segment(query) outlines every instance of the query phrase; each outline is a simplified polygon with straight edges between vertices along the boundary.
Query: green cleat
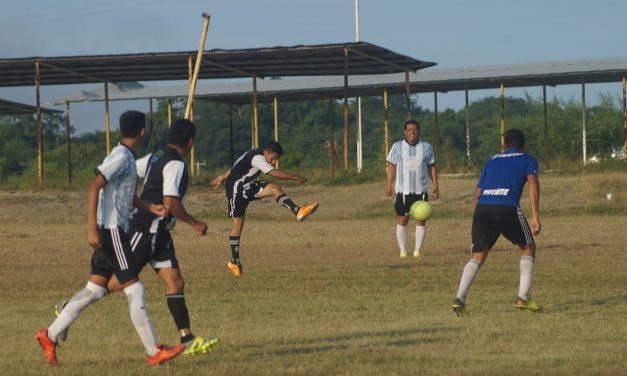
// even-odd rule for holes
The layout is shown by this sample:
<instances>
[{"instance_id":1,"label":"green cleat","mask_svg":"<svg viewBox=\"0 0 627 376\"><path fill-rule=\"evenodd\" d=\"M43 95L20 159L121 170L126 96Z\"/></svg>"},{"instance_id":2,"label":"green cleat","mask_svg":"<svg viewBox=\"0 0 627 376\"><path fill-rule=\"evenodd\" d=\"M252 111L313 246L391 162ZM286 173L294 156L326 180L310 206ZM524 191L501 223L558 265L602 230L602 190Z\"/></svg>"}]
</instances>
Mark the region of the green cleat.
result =
<instances>
[{"instance_id":1,"label":"green cleat","mask_svg":"<svg viewBox=\"0 0 627 376\"><path fill-rule=\"evenodd\" d=\"M185 349L182 355L191 356L202 354L206 354L210 352L217 346L219 342L219 338L214 338L206 339L197 335L195 338L185 343Z\"/></svg>"},{"instance_id":2,"label":"green cleat","mask_svg":"<svg viewBox=\"0 0 627 376\"><path fill-rule=\"evenodd\" d=\"M61 300L55 304L54 311L55 317L58 317L67 303L69 302L65 300ZM59 332L58 339L59 339L63 341L66 341L69 329L66 329L66 330L60 333Z\"/></svg>"},{"instance_id":3,"label":"green cleat","mask_svg":"<svg viewBox=\"0 0 627 376\"><path fill-rule=\"evenodd\" d=\"M405 251L401 251L400 254L400 258L406 258L407 256L407 252Z\"/></svg>"},{"instance_id":4,"label":"green cleat","mask_svg":"<svg viewBox=\"0 0 627 376\"><path fill-rule=\"evenodd\" d=\"M533 312L539 312L543 311L543 306L539 304L532 299L530 298L526 301L519 297L516 302L515 307L521 310L529 310Z\"/></svg>"},{"instance_id":5,"label":"green cleat","mask_svg":"<svg viewBox=\"0 0 627 376\"><path fill-rule=\"evenodd\" d=\"M414 258L420 258L420 250L414 250L413 255Z\"/></svg>"},{"instance_id":6,"label":"green cleat","mask_svg":"<svg viewBox=\"0 0 627 376\"><path fill-rule=\"evenodd\" d=\"M464 302L458 298L457 297L451 307L458 317L464 317L469 316L469 313L465 306Z\"/></svg>"}]
</instances>

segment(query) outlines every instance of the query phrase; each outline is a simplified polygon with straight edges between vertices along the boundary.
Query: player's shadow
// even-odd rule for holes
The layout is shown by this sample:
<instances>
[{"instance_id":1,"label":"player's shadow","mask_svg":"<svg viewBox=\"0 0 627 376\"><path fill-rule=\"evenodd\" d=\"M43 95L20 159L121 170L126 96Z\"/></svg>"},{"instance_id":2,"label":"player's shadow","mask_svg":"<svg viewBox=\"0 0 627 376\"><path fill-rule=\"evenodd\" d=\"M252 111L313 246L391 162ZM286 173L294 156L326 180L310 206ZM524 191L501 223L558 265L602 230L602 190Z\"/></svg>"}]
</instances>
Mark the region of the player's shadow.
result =
<instances>
[{"instance_id":1,"label":"player's shadow","mask_svg":"<svg viewBox=\"0 0 627 376\"><path fill-rule=\"evenodd\" d=\"M405 347L420 344L428 344L446 340L446 336L442 336L442 333L458 331L460 328L445 327L441 328L418 328L398 330L370 331L357 332L316 338L292 339L281 341L278 345L278 349L271 351L254 351L249 355L253 357L261 357L269 355L282 356L288 356L322 352L352 349L367 349L379 346L388 347ZM262 348L262 345L252 344L246 347Z\"/></svg>"},{"instance_id":2,"label":"player's shadow","mask_svg":"<svg viewBox=\"0 0 627 376\"><path fill-rule=\"evenodd\" d=\"M619 295L617 296L612 296L603 298L585 299L579 299L568 301L562 303L552 304L550 307L551 311L564 311L572 309L579 306L601 306L613 304L627 303L627 295Z\"/></svg>"}]
</instances>

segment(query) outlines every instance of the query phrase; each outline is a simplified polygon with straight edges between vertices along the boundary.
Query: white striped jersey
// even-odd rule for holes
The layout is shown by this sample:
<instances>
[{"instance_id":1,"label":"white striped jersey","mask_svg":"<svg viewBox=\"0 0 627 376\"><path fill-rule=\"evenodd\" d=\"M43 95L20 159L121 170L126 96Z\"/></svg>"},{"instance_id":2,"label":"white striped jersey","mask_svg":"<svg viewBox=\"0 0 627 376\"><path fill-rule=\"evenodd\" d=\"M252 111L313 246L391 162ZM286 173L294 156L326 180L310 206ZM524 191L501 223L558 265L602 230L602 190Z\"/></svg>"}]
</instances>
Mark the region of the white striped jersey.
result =
<instances>
[{"instance_id":1,"label":"white striped jersey","mask_svg":"<svg viewBox=\"0 0 627 376\"><path fill-rule=\"evenodd\" d=\"M395 189L396 193L401 193L405 195L414 193L418 194L428 191L428 181L429 177L428 170L428 166L435 164L435 160L432 147L428 142L420 141L415 145L411 145L404 140L394 143L387 158L387 162L396 166L396 174Z\"/></svg>"},{"instance_id":2,"label":"white striped jersey","mask_svg":"<svg viewBox=\"0 0 627 376\"><path fill-rule=\"evenodd\" d=\"M98 225L110 229L119 226L128 232L130 215L133 209L133 200L136 194L137 171L135 161L135 156L131 149L122 144L118 144L97 168L97 173L101 174L105 179L107 183L99 192L99 198L97 214L97 221Z\"/></svg>"}]
</instances>

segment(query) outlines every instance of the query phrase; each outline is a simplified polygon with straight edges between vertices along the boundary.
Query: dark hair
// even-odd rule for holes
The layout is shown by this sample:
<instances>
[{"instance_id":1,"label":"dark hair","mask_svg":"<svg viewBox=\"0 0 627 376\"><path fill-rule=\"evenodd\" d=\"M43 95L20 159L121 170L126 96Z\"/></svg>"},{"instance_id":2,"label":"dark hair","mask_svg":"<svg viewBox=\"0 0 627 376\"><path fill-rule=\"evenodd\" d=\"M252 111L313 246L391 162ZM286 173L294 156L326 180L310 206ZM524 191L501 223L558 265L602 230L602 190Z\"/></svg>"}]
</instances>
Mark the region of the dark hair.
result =
<instances>
[{"instance_id":1,"label":"dark hair","mask_svg":"<svg viewBox=\"0 0 627 376\"><path fill-rule=\"evenodd\" d=\"M186 147L191 139L195 138L195 125L190 121L186 119L176 119L171 125L168 131L168 143L182 147Z\"/></svg>"},{"instance_id":2,"label":"dark hair","mask_svg":"<svg viewBox=\"0 0 627 376\"><path fill-rule=\"evenodd\" d=\"M516 147L520 149L524 148L525 144L525 138L524 134L522 130L516 129L510 129L505 132L504 139L505 143L507 147Z\"/></svg>"},{"instance_id":3,"label":"dark hair","mask_svg":"<svg viewBox=\"0 0 627 376\"><path fill-rule=\"evenodd\" d=\"M129 138L134 138L140 134L141 130L145 128L146 118L143 112L136 111L131 110L126 112L122 113L119 119L119 126L120 132L122 137Z\"/></svg>"},{"instance_id":4,"label":"dark hair","mask_svg":"<svg viewBox=\"0 0 627 376\"><path fill-rule=\"evenodd\" d=\"M264 148L264 150L269 150L267 151L278 153L276 154L280 157L283 153L283 149L279 142L274 141L270 141Z\"/></svg>"},{"instance_id":5,"label":"dark hair","mask_svg":"<svg viewBox=\"0 0 627 376\"><path fill-rule=\"evenodd\" d=\"M412 124L416 125L419 131L420 129L420 124L417 120L409 119L411 120L407 120L404 125L404 130L406 130L407 126L407 125Z\"/></svg>"}]
</instances>

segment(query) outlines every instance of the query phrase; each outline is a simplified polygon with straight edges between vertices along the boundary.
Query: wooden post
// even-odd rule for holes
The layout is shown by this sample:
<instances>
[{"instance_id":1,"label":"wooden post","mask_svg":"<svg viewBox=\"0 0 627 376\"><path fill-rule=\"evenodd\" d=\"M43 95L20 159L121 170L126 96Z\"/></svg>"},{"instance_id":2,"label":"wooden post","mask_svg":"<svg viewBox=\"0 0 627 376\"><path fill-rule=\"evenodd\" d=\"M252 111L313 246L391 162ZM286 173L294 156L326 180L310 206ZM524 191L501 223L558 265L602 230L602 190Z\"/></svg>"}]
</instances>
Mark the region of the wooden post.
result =
<instances>
[{"instance_id":1,"label":"wooden post","mask_svg":"<svg viewBox=\"0 0 627 376\"><path fill-rule=\"evenodd\" d=\"M231 167L234 163L234 150L233 129L233 125L232 104L229 104L229 125L230 145L230 165Z\"/></svg>"},{"instance_id":2,"label":"wooden post","mask_svg":"<svg viewBox=\"0 0 627 376\"><path fill-rule=\"evenodd\" d=\"M333 98L329 97L328 102L328 119L329 123L330 139L329 138L331 156L330 160L331 166L331 176L335 176L336 169L337 165L337 156L335 146L334 133Z\"/></svg>"},{"instance_id":3,"label":"wooden post","mask_svg":"<svg viewBox=\"0 0 627 376\"><path fill-rule=\"evenodd\" d=\"M168 122L168 128L170 128L172 121L172 106L171 99L168 99L167 104Z\"/></svg>"},{"instance_id":4,"label":"wooden post","mask_svg":"<svg viewBox=\"0 0 627 376\"><path fill-rule=\"evenodd\" d=\"M410 121L412 117L411 110L410 88L409 81L409 71L405 71L405 90L406 98L407 118Z\"/></svg>"},{"instance_id":5,"label":"wooden post","mask_svg":"<svg viewBox=\"0 0 627 376\"><path fill-rule=\"evenodd\" d=\"M108 82L104 82L105 104L105 119L106 147L106 151L107 157L110 153L110 126L109 103Z\"/></svg>"},{"instance_id":6,"label":"wooden post","mask_svg":"<svg viewBox=\"0 0 627 376\"><path fill-rule=\"evenodd\" d=\"M154 115L153 104L153 100L151 97L149 100L149 117L150 137L150 145L149 147L151 152L153 152L155 148L155 140L156 142L154 131Z\"/></svg>"},{"instance_id":7,"label":"wooden post","mask_svg":"<svg viewBox=\"0 0 627 376\"><path fill-rule=\"evenodd\" d=\"M501 151L505 151L505 143L504 139L505 127L504 103L504 85L503 81L501 81L500 86L500 136L501 134L500 140L501 146L500 144Z\"/></svg>"},{"instance_id":8,"label":"wooden post","mask_svg":"<svg viewBox=\"0 0 627 376\"><path fill-rule=\"evenodd\" d=\"M385 158L387 158L389 151L389 120L388 97L388 93L387 86L384 90L383 100L384 104L384 138L385 154Z\"/></svg>"},{"instance_id":9,"label":"wooden post","mask_svg":"<svg viewBox=\"0 0 627 376\"><path fill-rule=\"evenodd\" d=\"M69 101L66 101L66 121L67 155L68 179L68 186L72 188L72 158L71 135L71 122L70 105Z\"/></svg>"},{"instance_id":10,"label":"wooden post","mask_svg":"<svg viewBox=\"0 0 627 376\"><path fill-rule=\"evenodd\" d=\"M438 95L437 91L435 92L434 93L434 113L435 119L434 117L435 131L435 154L436 164L439 168L440 159L439 161L440 155L440 144L439 123L438 100Z\"/></svg>"},{"instance_id":11,"label":"wooden post","mask_svg":"<svg viewBox=\"0 0 627 376\"><path fill-rule=\"evenodd\" d=\"M346 46L344 49L344 112L344 143L343 147L344 151L344 170L348 172L348 49Z\"/></svg>"},{"instance_id":12,"label":"wooden post","mask_svg":"<svg viewBox=\"0 0 627 376\"><path fill-rule=\"evenodd\" d=\"M257 89L257 79L256 75L253 75L253 127L254 145L255 149L259 147L258 122L258 112Z\"/></svg>"},{"instance_id":13,"label":"wooden post","mask_svg":"<svg viewBox=\"0 0 627 376\"><path fill-rule=\"evenodd\" d=\"M549 153L549 140L548 125L547 106L546 89L546 85L543 85L543 106L544 128L544 153L546 170L550 168L549 162L550 158Z\"/></svg>"},{"instance_id":14,"label":"wooden post","mask_svg":"<svg viewBox=\"0 0 627 376\"><path fill-rule=\"evenodd\" d=\"M35 75L36 97L36 106L37 128L37 154L38 176L38 183L39 191L43 189L44 172L43 157L43 132L42 115L40 103L40 70L39 63L37 60L35 63Z\"/></svg>"},{"instance_id":15,"label":"wooden post","mask_svg":"<svg viewBox=\"0 0 627 376\"><path fill-rule=\"evenodd\" d=\"M277 143L279 141L278 124L278 99L276 95L275 95L273 99L273 103L274 121L274 139ZM277 159L275 168L278 170L279 168L279 162Z\"/></svg>"},{"instance_id":16,"label":"wooden post","mask_svg":"<svg viewBox=\"0 0 627 376\"><path fill-rule=\"evenodd\" d=\"M189 120L194 123L193 100L193 94L188 98L188 102L186 108L185 119ZM193 178L196 174L195 167L196 169L195 162L195 146L192 146L190 153L190 173ZM194 78L192 70L192 56L190 55L188 59L188 73L190 88L190 93L192 93L192 87ZM200 65L197 61L196 66Z\"/></svg>"},{"instance_id":17,"label":"wooden post","mask_svg":"<svg viewBox=\"0 0 627 376\"><path fill-rule=\"evenodd\" d=\"M468 88L466 84L465 89L465 111L466 133L466 145L467 167L467 171L469 172L471 168L471 148L470 129L471 125L470 121L469 102L469 97Z\"/></svg>"},{"instance_id":18,"label":"wooden post","mask_svg":"<svg viewBox=\"0 0 627 376\"><path fill-rule=\"evenodd\" d=\"M205 42L210 19L210 15L203 13L202 16L204 20L203 28L198 51L195 65L193 75L190 72L190 85L187 104L185 114L185 119L190 119L192 108L193 100L195 92L196 85L200 70L201 63L204 51L204 46ZM191 55L189 60L191 63ZM193 166L192 169L193 172Z\"/></svg>"},{"instance_id":19,"label":"wooden post","mask_svg":"<svg viewBox=\"0 0 627 376\"><path fill-rule=\"evenodd\" d=\"M583 165L586 166L587 164L587 147L586 116L586 111L585 88L585 78L582 77L582 147L583 161Z\"/></svg>"},{"instance_id":20,"label":"wooden post","mask_svg":"<svg viewBox=\"0 0 627 376\"><path fill-rule=\"evenodd\" d=\"M623 110L624 130L624 157L627 161L627 77L623 76L622 84L623 96Z\"/></svg>"}]
</instances>

